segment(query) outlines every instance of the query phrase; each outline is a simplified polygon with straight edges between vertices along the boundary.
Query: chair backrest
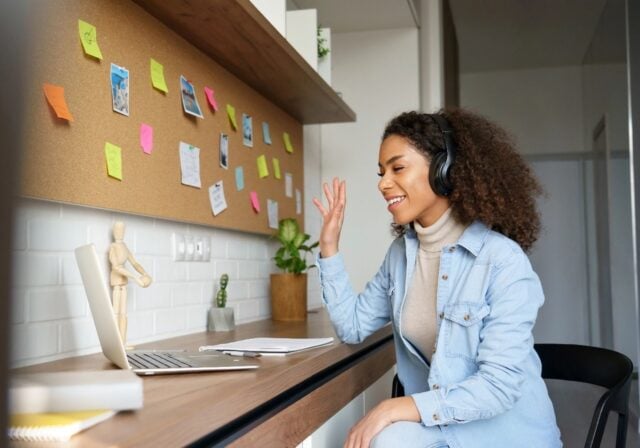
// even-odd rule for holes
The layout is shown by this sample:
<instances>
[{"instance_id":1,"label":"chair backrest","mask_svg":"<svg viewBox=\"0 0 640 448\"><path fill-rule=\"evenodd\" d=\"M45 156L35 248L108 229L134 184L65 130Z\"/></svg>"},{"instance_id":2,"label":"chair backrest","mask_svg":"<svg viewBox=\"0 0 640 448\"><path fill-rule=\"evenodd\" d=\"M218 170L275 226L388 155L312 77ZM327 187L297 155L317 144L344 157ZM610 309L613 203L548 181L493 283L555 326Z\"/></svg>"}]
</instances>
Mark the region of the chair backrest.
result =
<instances>
[{"instance_id":1,"label":"chair backrest","mask_svg":"<svg viewBox=\"0 0 640 448\"><path fill-rule=\"evenodd\" d=\"M618 422L616 447L622 448L625 446L628 417L628 403L631 380L633 369L633 364L629 358L623 354L613 350L595 347L570 344L535 344L534 348L542 361L542 377L546 379L555 379L587 383L597 385L607 389L597 403L588 432L585 448L599 447L603 436L609 412L614 411L618 413Z\"/></svg>"}]
</instances>

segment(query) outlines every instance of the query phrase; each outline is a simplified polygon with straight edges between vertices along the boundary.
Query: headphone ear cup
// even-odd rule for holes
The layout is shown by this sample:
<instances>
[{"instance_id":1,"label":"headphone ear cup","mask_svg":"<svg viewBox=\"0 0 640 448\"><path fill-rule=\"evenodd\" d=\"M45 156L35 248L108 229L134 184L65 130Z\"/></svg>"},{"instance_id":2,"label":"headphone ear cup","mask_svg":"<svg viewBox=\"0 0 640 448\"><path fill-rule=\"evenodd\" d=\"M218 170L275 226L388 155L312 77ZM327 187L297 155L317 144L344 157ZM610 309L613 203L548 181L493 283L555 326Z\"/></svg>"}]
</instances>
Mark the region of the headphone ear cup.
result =
<instances>
[{"instance_id":1,"label":"headphone ear cup","mask_svg":"<svg viewBox=\"0 0 640 448\"><path fill-rule=\"evenodd\" d=\"M432 156L429 172L429 181L432 189L438 196L447 196L451 190L448 187L448 180L446 177L448 173L446 160L447 155L446 152L439 152Z\"/></svg>"}]
</instances>

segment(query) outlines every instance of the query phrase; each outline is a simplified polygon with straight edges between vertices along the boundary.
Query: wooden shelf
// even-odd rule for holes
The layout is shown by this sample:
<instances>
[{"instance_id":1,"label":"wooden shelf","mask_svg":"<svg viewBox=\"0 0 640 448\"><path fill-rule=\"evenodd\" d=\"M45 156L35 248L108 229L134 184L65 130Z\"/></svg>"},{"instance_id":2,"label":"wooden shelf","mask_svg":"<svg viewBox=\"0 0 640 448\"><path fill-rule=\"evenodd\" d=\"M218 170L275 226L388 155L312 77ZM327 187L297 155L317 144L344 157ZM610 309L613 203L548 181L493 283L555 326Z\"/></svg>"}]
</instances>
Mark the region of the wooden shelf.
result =
<instances>
[{"instance_id":1,"label":"wooden shelf","mask_svg":"<svg viewBox=\"0 0 640 448\"><path fill-rule=\"evenodd\" d=\"M132 0L148 12L243 81L270 100L303 124L313 124L355 121L356 115L351 109L253 5L249 0Z\"/></svg>"}]
</instances>

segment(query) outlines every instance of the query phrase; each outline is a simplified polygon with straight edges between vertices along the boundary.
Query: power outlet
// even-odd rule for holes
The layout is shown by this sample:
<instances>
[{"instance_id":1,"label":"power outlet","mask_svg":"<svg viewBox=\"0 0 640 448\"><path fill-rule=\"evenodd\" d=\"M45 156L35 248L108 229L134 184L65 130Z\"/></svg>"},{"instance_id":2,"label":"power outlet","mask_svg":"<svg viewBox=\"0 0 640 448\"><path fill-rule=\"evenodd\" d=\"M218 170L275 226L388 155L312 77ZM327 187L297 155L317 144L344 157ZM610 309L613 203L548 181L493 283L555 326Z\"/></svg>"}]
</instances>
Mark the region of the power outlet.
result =
<instances>
[{"instance_id":1,"label":"power outlet","mask_svg":"<svg viewBox=\"0 0 640 448\"><path fill-rule=\"evenodd\" d=\"M173 233L172 237L173 259L175 261L185 261L186 247L184 235L176 233Z\"/></svg>"},{"instance_id":2,"label":"power outlet","mask_svg":"<svg viewBox=\"0 0 640 448\"><path fill-rule=\"evenodd\" d=\"M195 244L194 237L190 235L187 235L184 237L185 241L185 258L183 258L187 261L193 261L195 256Z\"/></svg>"}]
</instances>

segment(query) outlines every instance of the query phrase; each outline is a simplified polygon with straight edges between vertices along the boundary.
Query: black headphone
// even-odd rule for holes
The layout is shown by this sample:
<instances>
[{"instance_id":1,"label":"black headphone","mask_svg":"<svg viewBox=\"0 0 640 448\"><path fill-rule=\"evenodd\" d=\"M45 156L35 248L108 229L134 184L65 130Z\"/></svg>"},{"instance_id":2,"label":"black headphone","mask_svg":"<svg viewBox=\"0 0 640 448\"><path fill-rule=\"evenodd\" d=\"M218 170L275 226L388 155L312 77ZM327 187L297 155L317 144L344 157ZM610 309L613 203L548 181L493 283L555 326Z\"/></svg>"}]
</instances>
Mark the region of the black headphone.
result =
<instances>
[{"instance_id":1,"label":"black headphone","mask_svg":"<svg viewBox=\"0 0 640 448\"><path fill-rule=\"evenodd\" d=\"M444 148L433 156L430 164L429 181L434 192L440 196L447 196L452 192L453 188L452 182L450 176L451 169L454 162L457 149L454 139L454 134L448 122L443 116L435 114L430 114L430 116L438 126L443 137L444 144Z\"/></svg>"}]
</instances>

